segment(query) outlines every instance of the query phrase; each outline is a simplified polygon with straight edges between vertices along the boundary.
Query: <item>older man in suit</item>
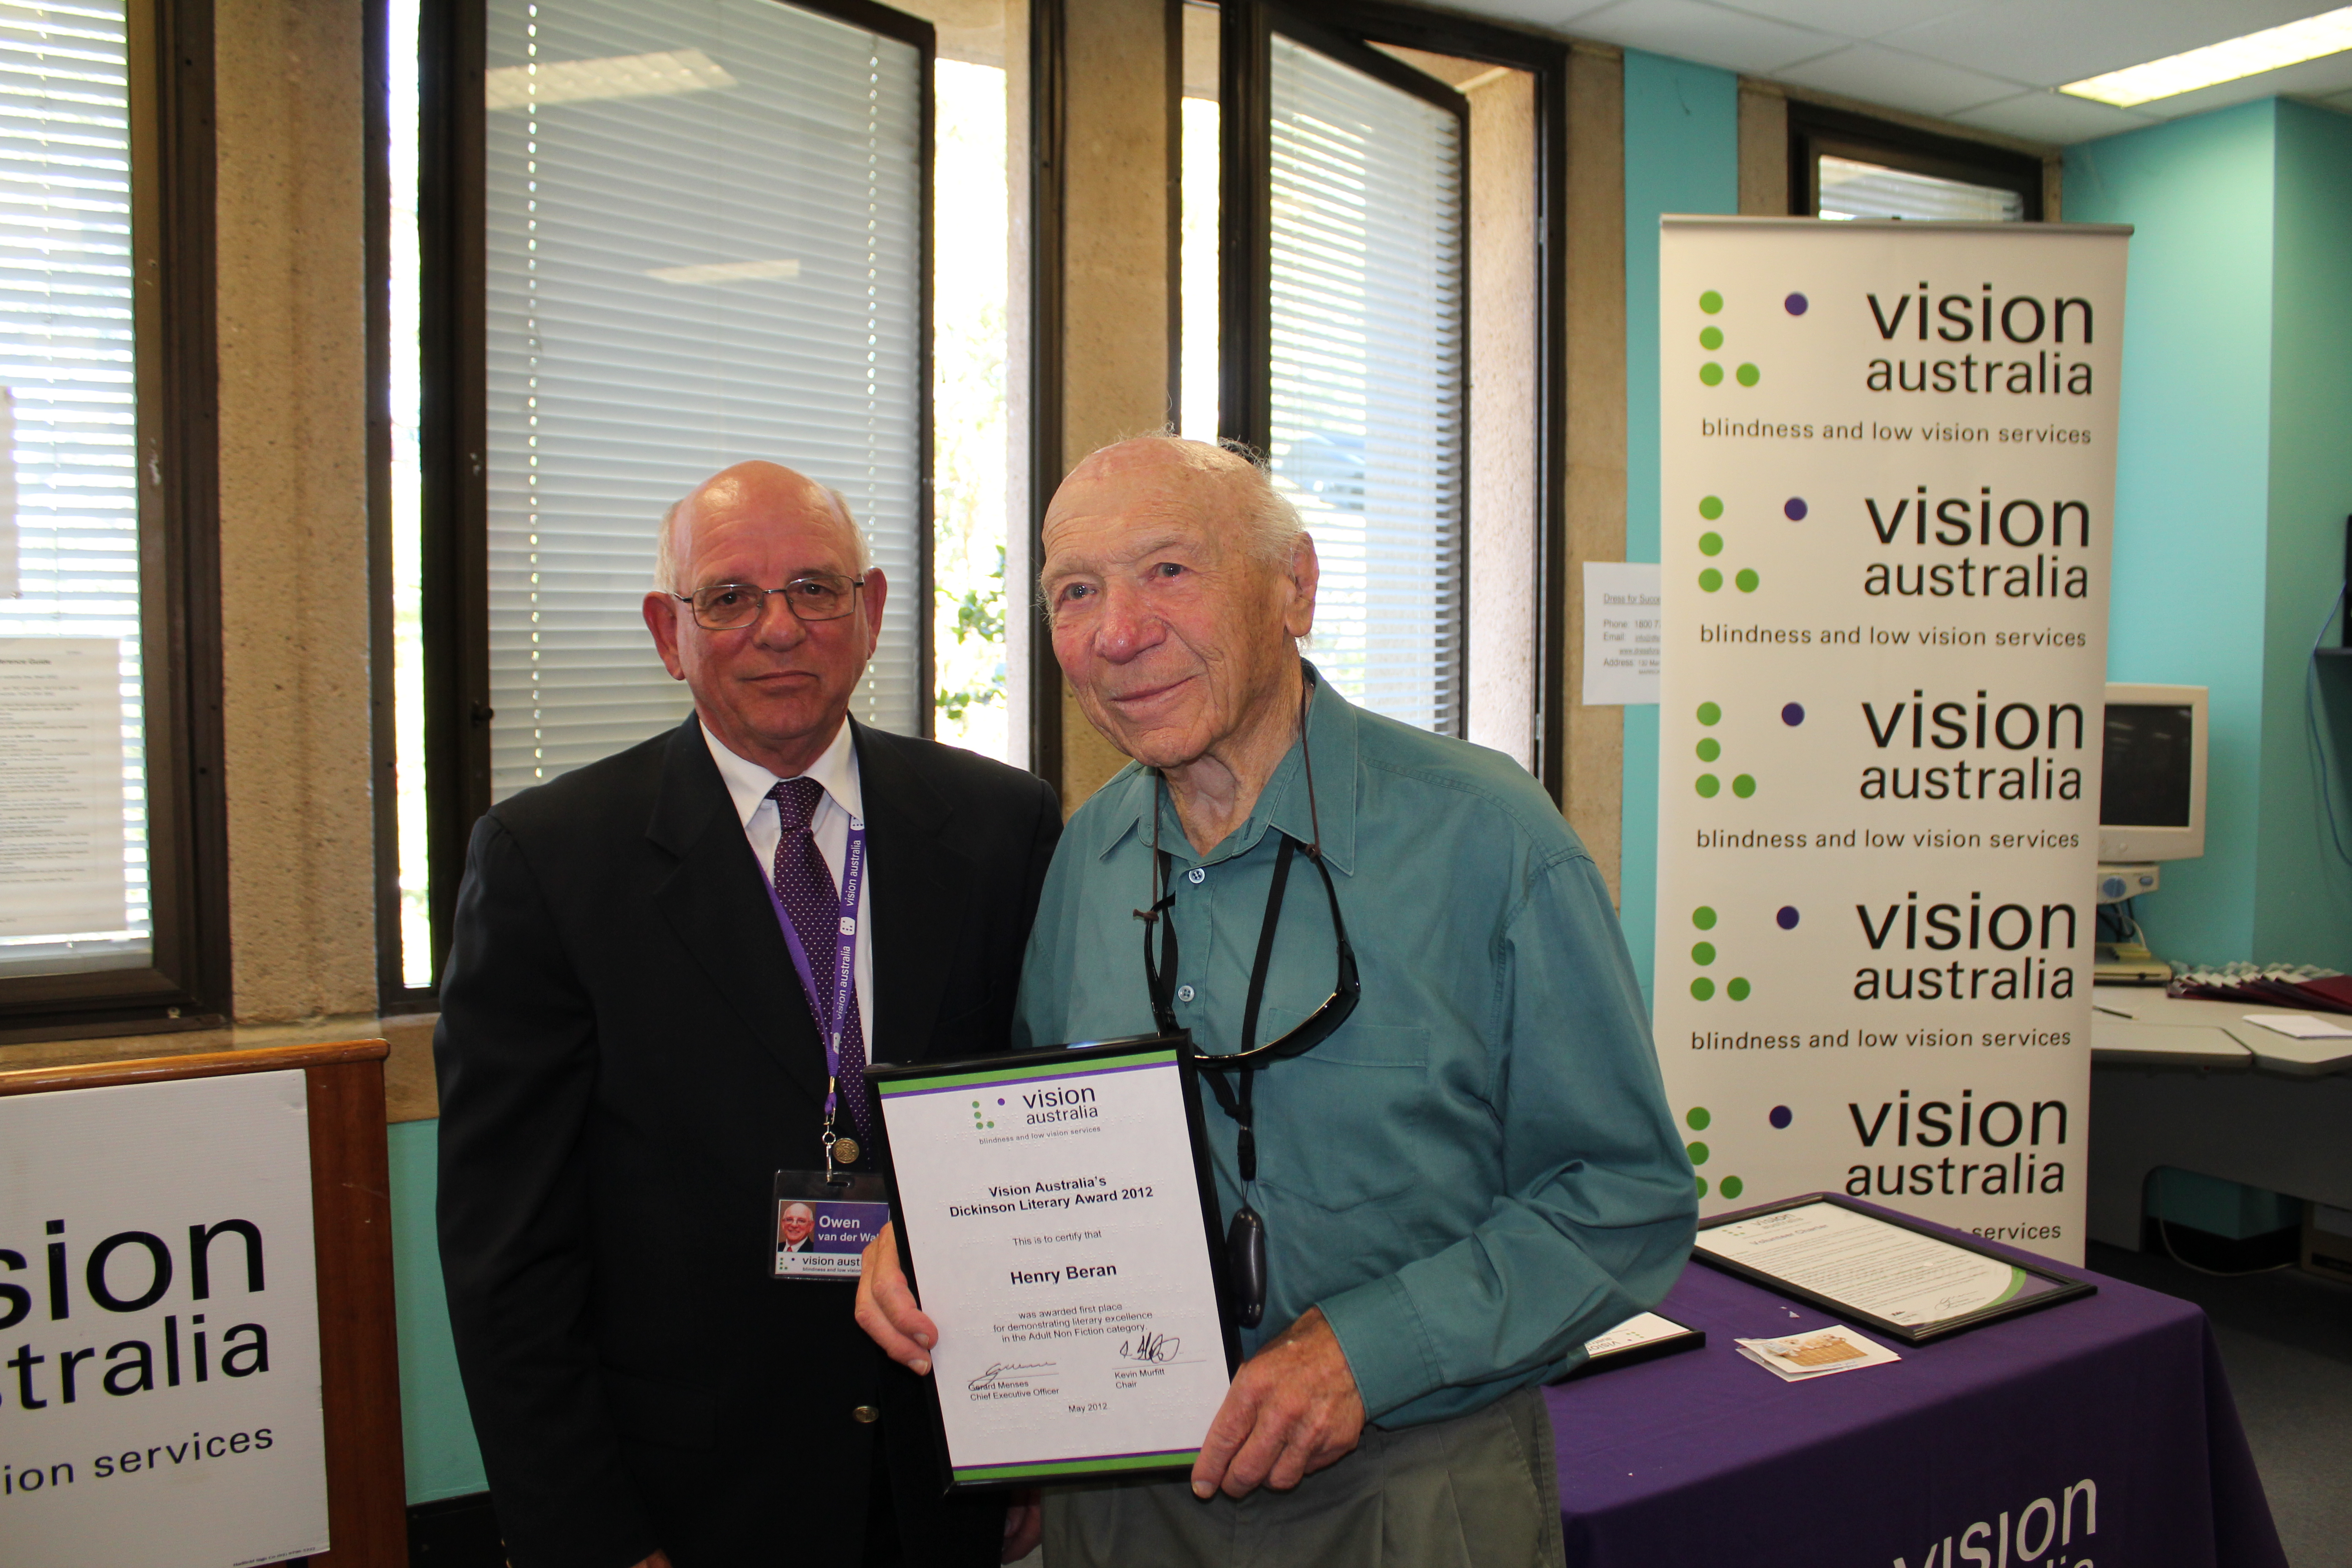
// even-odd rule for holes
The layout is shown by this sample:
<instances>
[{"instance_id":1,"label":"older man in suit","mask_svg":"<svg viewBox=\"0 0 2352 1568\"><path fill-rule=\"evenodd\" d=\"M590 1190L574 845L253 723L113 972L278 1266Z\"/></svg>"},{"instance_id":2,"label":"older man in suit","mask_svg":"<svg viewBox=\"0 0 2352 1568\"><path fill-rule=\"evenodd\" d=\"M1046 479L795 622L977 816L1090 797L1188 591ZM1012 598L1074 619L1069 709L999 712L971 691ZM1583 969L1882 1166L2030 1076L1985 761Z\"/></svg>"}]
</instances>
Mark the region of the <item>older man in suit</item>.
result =
<instances>
[{"instance_id":1,"label":"older man in suit","mask_svg":"<svg viewBox=\"0 0 2352 1568\"><path fill-rule=\"evenodd\" d=\"M774 1278L779 1172L876 1171L879 1129L863 1079L865 1061L955 1058L1002 1049L1008 1037L1023 945L1061 824L1053 791L1026 773L848 720L848 703L877 643L887 586L838 497L791 469L749 462L714 475L665 518L645 618L666 668L691 689L695 712L677 729L498 805L475 827L438 1024L441 1247L458 1357L499 1521L515 1568L688 1568L759 1563L992 1564L1034 1540L1034 1510L942 1501L919 1384L878 1354L852 1321L854 1282ZM841 891L861 839L866 867L854 918Z\"/></svg>"}]
</instances>

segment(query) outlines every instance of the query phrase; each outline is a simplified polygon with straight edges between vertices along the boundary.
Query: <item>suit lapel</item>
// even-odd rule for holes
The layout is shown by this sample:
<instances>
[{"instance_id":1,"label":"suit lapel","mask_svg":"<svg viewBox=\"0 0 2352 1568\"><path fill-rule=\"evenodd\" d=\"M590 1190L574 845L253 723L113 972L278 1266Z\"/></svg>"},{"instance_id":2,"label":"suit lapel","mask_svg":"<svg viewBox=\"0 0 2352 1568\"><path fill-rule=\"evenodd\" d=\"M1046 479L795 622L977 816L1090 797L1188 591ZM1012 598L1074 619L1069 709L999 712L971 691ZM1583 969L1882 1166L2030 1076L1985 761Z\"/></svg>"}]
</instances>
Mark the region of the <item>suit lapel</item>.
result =
<instances>
[{"instance_id":1,"label":"suit lapel","mask_svg":"<svg viewBox=\"0 0 2352 1568\"><path fill-rule=\"evenodd\" d=\"M924 1058L938 1019L947 969L945 954L960 931L972 880L971 860L949 837L953 808L911 763L902 739L853 722L868 833L873 931L874 1021L869 1036L874 1060L911 1061Z\"/></svg>"},{"instance_id":2,"label":"suit lapel","mask_svg":"<svg viewBox=\"0 0 2352 1568\"><path fill-rule=\"evenodd\" d=\"M664 777L646 836L676 862L654 888L654 899L700 970L697 976L678 975L680 1028L695 1014L691 986L704 983L737 1014L742 1026L813 1098L822 1100L825 1086L821 1047L756 863L695 716L689 715L671 739Z\"/></svg>"}]
</instances>

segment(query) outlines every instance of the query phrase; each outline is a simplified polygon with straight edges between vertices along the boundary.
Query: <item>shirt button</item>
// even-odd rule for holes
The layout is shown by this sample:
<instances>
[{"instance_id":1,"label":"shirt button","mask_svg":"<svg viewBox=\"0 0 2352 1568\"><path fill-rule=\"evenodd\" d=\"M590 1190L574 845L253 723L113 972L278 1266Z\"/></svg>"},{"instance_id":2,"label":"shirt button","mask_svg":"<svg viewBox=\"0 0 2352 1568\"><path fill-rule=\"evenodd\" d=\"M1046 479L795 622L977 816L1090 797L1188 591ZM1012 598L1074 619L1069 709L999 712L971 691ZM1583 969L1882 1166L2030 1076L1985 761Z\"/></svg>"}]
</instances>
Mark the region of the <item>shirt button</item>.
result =
<instances>
[{"instance_id":1,"label":"shirt button","mask_svg":"<svg viewBox=\"0 0 2352 1568\"><path fill-rule=\"evenodd\" d=\"M1205 869L1201 868L1194 868L1188 872L1188 880L1196 886L1205 881Z\"/></svg>"},{"instance_id":2,"label":"shirt button","mask_svg":"<svg viewBox=\"0 0 2352 1568\"><path fill-rule=\"evenodd\" d=\"M1189 1003L1194 999L1196 994L1193 986L1187 984L1180 987L1177 993L1177 997L1181 1002Z\"/></svg>"},{"instance_id":3,"label":"shirt button","mask_svg":"<svg viewBox=\"0 0 2352 1568\"><path fill-rule=\"evenodd\" d=\"M880 1412L877 1406L870 1405L861 1405L855 1407L851 1413L853 1421L862 1425L871 1425L878 1420Z\"/></svg>"}]
</instances>

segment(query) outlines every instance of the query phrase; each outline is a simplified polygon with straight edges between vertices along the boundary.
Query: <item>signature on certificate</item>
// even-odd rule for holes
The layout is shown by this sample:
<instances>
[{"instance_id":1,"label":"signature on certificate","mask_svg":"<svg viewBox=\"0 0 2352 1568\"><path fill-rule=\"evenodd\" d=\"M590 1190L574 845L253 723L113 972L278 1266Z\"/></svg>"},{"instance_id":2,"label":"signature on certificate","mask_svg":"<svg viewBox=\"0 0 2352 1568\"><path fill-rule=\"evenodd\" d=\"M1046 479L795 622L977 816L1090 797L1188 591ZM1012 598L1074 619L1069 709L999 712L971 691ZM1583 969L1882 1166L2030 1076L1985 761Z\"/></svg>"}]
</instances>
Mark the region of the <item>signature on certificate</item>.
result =
<instances>
[{"instance_id":1,"label":"signature on certificate","mask_svg":"<svg viewBox=\"0 0 2352 1568\"><path fill-rule=\"evenodd\" d=\"M968 1382L968 1389L976 1391L997 1386L1001 1381L1026 1372L1049 1368L1056 1364L1052 1363L993 1363Z\"/></svg>"},{"instance_id":2,"label":"signature on certificate","mask_svg":"<svg viewBox=\"0 0 2352 1568\"><path fill-rule=\"evenodd\" d=\"M1164 1363L1173 1361L1181 1348L1181 1338L1147 1331L1134 1339L1121 1342L1118 1353L1121 1359L1151 1363Z\"/></svg>"}]
</instances>

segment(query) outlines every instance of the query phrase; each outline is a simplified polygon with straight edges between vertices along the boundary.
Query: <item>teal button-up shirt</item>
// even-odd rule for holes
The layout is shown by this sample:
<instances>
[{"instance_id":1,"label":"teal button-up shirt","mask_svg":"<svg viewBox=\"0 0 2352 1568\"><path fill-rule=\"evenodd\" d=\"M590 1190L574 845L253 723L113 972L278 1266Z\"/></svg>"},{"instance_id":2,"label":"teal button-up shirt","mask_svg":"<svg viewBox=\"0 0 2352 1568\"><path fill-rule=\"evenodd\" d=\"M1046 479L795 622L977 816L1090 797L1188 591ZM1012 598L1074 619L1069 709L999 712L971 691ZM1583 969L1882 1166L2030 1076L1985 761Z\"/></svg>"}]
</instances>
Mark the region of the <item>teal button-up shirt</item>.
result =
<instances>
[{"instance_id":1,"label":"teal button-up shirt","mask_svg":"<svg viewBox=\"0 0 2352 1568\"><path fill-rule=\"evenodd\" d=\"M1361 1001L1348 1022L1309 1054L1272 1063L1255 1085L1258 1177L1249 1200L1267 1223L1270 1283L1266 1315L1247 1350L1319 1304L1345 1352L1370 1416L1393 1427L1462 1415L1575 1364L1584 1341L1661 1300L1688 1255L1696 1213L1695 1181L1667 1110L1639 991L1606 890L1581 845L1534 780L1503 755L1360 710L1318 679L1307 723L1323 844L1361 975ZM1028 949L1014 1036L1024 1047L1154 1032L1137 910L1151 902L1154 774L1130 763L1075 814L1055 856ZM1171 805L1160 807L1180 949L1174 1011L1205 1051L1235 1050L1281 829L1306 845L1315 837L1299 747L1293 745L1244 825L1204 857L1193 853ZM1257 1042L1276 1038L1316 1009L1333 988L1337 950L1320 880L1303 856L1294 861L1265 991ZM1240 1206L1235 1125L1202 1087L1204 1117L1223 1213Z\"/></svg>"}]
</instances>

